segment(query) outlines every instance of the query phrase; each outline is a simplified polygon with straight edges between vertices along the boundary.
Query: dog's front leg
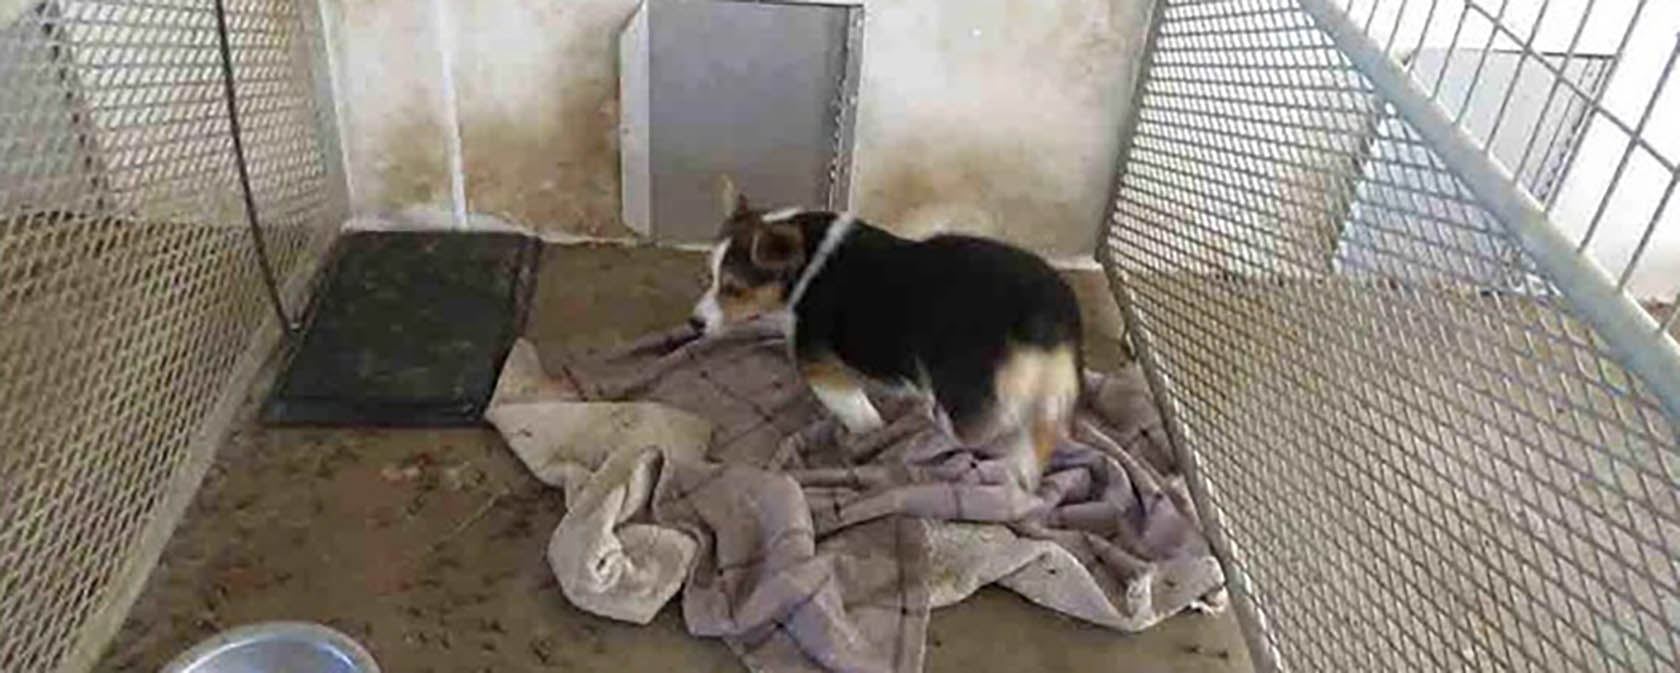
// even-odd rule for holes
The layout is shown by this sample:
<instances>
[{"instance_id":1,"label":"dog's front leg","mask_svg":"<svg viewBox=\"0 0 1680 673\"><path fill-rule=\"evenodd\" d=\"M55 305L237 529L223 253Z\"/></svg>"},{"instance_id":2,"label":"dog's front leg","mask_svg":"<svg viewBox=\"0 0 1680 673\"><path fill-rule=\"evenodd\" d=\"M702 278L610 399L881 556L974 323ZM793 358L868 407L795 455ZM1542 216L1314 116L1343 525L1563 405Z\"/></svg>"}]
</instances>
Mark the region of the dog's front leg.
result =
<instances>
[{"instance_id":1,"label":"dog's front leg","mask_svg":"<svg viewBox=\"0 0 1680 673\"><path fill-rule=\"evenodd\" d=\"M851 433L860 434L881 428L884 424L880 415L868 398L855 374L831 355L800 362L801 372L816 397Z\"/></svg>"}]
</instances>

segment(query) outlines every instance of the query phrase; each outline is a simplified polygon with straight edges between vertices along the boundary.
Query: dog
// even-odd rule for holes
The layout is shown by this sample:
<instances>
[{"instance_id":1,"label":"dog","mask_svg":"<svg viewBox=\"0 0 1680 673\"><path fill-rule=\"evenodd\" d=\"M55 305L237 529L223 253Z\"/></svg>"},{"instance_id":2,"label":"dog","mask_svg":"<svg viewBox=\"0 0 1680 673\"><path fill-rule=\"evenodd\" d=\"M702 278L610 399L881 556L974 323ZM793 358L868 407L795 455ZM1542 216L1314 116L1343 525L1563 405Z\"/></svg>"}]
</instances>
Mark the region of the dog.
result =
<instances>
[{"instance_id":1,"label":"dog","mask_svg":"<svg viewBox=\"0 0 1680 673\"><path fill-rule=\"evenodd\" d=\"M868 382L930 394L945 426L966 445L1004 454L1019 485L1035 491L1056 445L1070 435L1072 414L1082 394L1081 319L1076 296L1063 278L1042 259L1022 249L979 237L942 234L919 240L905 239L845 213L795 209L758 210L725 178L718 189L725 219L710 255L710 285L695 307L689 323L702 334L763 315L784 315L792 357L814 396L853 434L879 429L884 422L864 391Z\"/></svg>"}]
</instances>

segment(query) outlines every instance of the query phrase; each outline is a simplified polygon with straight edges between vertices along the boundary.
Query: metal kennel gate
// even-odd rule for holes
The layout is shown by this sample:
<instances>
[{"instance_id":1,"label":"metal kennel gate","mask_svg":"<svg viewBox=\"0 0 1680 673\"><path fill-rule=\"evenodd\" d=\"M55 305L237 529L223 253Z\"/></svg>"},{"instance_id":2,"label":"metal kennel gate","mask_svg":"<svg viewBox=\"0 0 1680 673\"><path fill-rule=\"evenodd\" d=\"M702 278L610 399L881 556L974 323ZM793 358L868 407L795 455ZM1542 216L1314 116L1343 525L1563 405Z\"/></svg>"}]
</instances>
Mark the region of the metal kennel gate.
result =
<instances>
[{"instance_id":1,"label":"metal kennel gate","mask_svg":"<svg viewBox=\"0 0 1680 673\"><path fill-rule=\"evenodd\" d=\"M282 303L296 311L312 273L346 214L317 3L292 0L229 0L220 18L214 0L0 0L0 672L88 670L124 616L185 507L257 369L280 336L257 244L264 243ZM229 114L229 93L236 102L249 189L244 188Z\"/></svg>"},{"instance_id":2,"label":"metal kennel gate","mask_svg":"<svg viewBox=\"0 0 1680 673\"><path fill-rule=\"evenodd\" d=\"M1668 263L1652 244L1680 223L1670 212L1680 154L1670 91L1677 24L1670 3L1626 0L1158 0L1112 211L1099 252L1129 319L1130 332L1191 471L1192 488L1231 577L1234 603L1262 671L1680 671L1680 351L1659 326L1675 323L1675 306L1641 308L1622 290L1649 265ZM1606 187L1575 222L1557 188L1596 175ZM1631 94L1616 78L1636 66L1630 39L1649 59ZM1621 255L1598 255L1610 236L1626 242Z\"/></svg>"}]
</instances>

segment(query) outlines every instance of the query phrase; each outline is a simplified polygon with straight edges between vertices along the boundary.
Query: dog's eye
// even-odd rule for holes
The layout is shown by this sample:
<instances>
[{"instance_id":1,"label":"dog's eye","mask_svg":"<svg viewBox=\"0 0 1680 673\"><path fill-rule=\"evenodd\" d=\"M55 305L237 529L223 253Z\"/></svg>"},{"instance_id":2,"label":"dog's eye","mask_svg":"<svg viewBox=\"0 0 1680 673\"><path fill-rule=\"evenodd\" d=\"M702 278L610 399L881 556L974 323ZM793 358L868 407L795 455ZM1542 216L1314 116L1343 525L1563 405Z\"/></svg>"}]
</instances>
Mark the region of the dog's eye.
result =
<instances>
[{"instance_id":1,"label":"dog's eye","mask_svg":"<svg viewBox=\"0 0 1680 673\"><path fill-rule=\"evenodd\" d=\"M734 297L742 295L746 292L746 288L739 283L726 281L720 285L721 292L727 296Z\"/></svg>"}]
</instances>

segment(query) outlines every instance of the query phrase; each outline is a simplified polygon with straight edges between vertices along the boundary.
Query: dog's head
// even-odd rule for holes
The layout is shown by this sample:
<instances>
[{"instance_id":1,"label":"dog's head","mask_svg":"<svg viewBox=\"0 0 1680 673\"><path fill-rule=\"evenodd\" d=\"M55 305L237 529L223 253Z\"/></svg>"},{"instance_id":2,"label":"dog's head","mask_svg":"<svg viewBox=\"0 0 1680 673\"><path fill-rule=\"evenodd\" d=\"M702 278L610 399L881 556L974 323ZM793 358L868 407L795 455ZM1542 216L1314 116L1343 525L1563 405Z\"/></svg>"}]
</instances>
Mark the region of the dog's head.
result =
<instances>
[{"instance_id":1,"label":"dog's head","mask_svg":"<svg viewBox=\"0 0 1680 673\"><path fill-rule=\"evenodd\" d=\"M741 194L727 177L720 181L719 195L724 221L709 261L710 285L693 310L690 323L703 332L710 333L722 327L785 309L790 291L807 261L806 248L803 231L787 210L770 213L754 209L745 195Z\"/></svg>"}]
</instances>

